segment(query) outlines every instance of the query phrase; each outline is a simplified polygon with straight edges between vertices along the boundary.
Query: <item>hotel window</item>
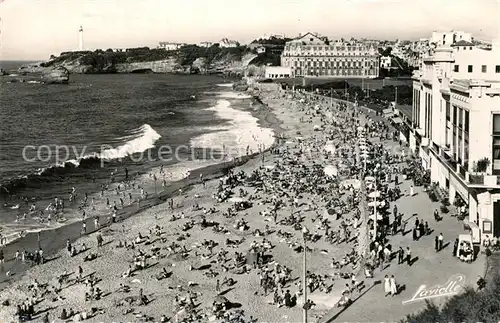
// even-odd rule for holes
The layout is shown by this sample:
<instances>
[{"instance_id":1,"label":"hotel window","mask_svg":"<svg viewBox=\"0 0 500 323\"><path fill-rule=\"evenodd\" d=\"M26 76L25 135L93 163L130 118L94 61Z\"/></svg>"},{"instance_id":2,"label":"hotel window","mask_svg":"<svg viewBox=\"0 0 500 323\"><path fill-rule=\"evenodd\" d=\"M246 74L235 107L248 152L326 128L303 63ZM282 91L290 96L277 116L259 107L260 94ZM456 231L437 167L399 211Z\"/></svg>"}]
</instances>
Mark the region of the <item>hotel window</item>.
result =
<instances>
[{"instance_id":1,"label":"hotel window","mask_svg":"<svg viewBox=\"0 0 500 323\"><path fill-rule=\"evenodd\" d=\"M496 65L495 68L495 73L500 73L500 65Z\"/></svg>"},{"instance_id":2,"label":"hotel window","mask_svg":"<svg viewBox=\"0 0 500 323\"><path fill-rule=\"evenodd\" d=\"M487 71L487 66L486 65L482 65L481 69L482 73L486 73Z\"/></svg>"},{"instance_id":3,"label":"hotel window","mask_svg":"<svg viewBox=\"0 0 500 323\"><path fill-rule=\"evenodd\" d=\"M451 111L450 106L450 102L446 101L446 120L449 121L450 121L450 114L451 112L450 109Z\"/></svg>"},{"instance_id":4,"label":"hotel window","mask_svg":"<svg viewBox=\"0 0 500 323\"><path fill-rule=\"evenodd\" d=\"M458 128L461 129L463 129L463 111L460 107L458 111L459 117Z\"/></svg>"},{"instance_id":5,"label":"hotel window","mask_svg":"<svg viewBox=\"0 0 500 323\"><path fill-rule=\"evenodd\" d=\"M454 65L454 72L459 72L459 65Z\"/></svg>"},{"instance_id":6,"label":"hotel window","mask_svg":"<svg viewBox=\"0 0 500 323\"><path fill-rule=\"evenodd\" d=\"M458 147L457 162L460 164L462 164L462 132L459 128L458 133L457 145Z\"/></svg>"},{"instance_id":7,"label":"hotel window","mask_svg":"<svg viewBox=\"0 0 500 323\"><path fill-rule=\"evenodd\" d=\"M456 126L457 124L457 106L453 106L453 125Z\"/></svg>"},{"instance_id":8,"label":"hotel window","mask_svg":"<svg viewBox=\"0 0 500 323\"><path fill-rule=\"evenodd\" d=\"M492 142L493 154L492 158L493 160L492 167L493 165L493 174L497 175L500 174L500 114L493 114L493 138Z\"/></svg>"},{"instance_id":9,"label":"hotel window","mask_svg":"<svg viewBox=\"0 0 500 323\"><path fill-rule=\"evenodd\" d=\"M472 73L473 71L473 66L472 65L468 65L468 73Z\"/></svg>"}]
</instances>

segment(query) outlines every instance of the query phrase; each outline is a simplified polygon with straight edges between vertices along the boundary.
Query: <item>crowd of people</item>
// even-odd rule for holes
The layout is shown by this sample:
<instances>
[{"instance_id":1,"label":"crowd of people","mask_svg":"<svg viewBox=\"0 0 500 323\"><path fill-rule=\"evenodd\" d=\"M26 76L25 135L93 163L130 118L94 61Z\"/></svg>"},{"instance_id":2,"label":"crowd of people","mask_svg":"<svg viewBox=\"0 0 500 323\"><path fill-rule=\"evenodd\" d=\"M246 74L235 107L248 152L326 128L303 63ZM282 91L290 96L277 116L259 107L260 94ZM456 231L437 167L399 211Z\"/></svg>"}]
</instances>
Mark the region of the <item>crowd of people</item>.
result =
<instances>
[{"instance_id":1,"label":"crowd of people","mask_svg":"<svg viewBox=\"0 0 500 323\"><path fill-rule=\"evenodd\" d=\"M302 127L286 131L268 151L250 165L228 171L224 177L211 181L200 176L200 188L190 192L181 190L164 204L160 214L155 213L153 224L144 231L136 231L132 237L117 216L117 210L134 201L132 195L126 196L127 189L138 188L126 171L125 182L113 188L103 186L101 196L110 212L111 229L120 233L118 239L106 246L102 234L104 227L95 216L92 230L82 227L83 237L93 236L95 243L67 241L67 257L80 260L78 266L57 276L57 281L35 282L24 293L31 296L19 305L15 315L21 319L34 316L42 305L58 306L60 313L56 318L51 310L44 315L49 319L85 319L102 315L132 316L143 321L178 322L196 322L214 319L223 322L257 322L253 315L267 311L271 317L258 317L262 321L276 318L276 314L285 309L297 314L303 308L350 306L355 293L360 294L365 287L365 280L373 278L375 269L383 270L397 256L398 264L412 266L414 259L410 246L393 246L390 242L390 235L405 234L406 222L394 203L406 193L399 186L400 169L404 166L405 156L387 151L381 142L393 139L392 129L384 122L374 122L359 109L326 98L298 92L274 91L267 100L280 103L299 115ZM105 282L108 272L87 271L82 268L102 268L95 264L109 257L108 253L123 255L128 265L115 282ZM73 301L65 300L62 291L75 285L82 286L84 302L77 309L67 308ZM385 295L397 296L400 288L394 274L386 273L383 284ZM173 298L172 312L167 313L147 311L160 298ZM429 224L416 218L412 229L414 241L430 233ZM85 198L83 224L95 210L96 200ZM257 308L238 298L237 288L260 302ZM335 289L343 296L332 304L324 303L319 295L333 296ZM303 253L315 259L305 273L301 272ZM147 198L148 192L142 187L137 201ZM444 237L437 236L437 248L442 249ZM147 278L153 278L154 284L137 285ZM43 253L40 249L37 263L43 264ZM168 295L158 295L157 283ZM151 179L156 181L164 169L158 174L151 174ZM326 171L326 167L335 168L335 174ZM75 189L70 200L75 201ZM277 306L276 313L269 306ZM320 265L324 258L327 266ZM307 127L316 130L307 132Z\"/></svg>"}]
</instances>

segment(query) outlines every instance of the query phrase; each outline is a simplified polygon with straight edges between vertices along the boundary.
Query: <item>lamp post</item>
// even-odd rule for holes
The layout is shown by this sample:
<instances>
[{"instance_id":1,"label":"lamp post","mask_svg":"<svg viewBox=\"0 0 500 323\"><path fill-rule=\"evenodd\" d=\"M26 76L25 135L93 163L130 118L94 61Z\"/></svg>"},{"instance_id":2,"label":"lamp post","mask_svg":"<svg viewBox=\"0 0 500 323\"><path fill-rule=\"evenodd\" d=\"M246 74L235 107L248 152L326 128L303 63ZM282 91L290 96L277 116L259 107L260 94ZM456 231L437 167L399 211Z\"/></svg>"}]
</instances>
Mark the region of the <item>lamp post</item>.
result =
<instances>
[{"instance_id":1,"label":"lamp post","mask_svg":"<svg viewBox=\"0 0 500 323\"><path fill-rule=\"evenodd\" d=\"M303 288L302 286L303 292L303 323L307 323L308 322L307 317L308 308L309 304L308 305L307 290L307 262L306 264L307 258L307 251L306 236L309 232L309 230L304 226L302 230L303 236Z\"/></svg>"},{"instance_id":2,"label":"lamp post","mask_svg":"<svg viewBox=\"0 0 500 323\"><path fill-rule=\"evenodd\" d=\"M369 197L373 198L374 214L374 240L376 240L377 236L377 209L378 203L377 199L380 195L380 193L377 189L376 177L372 177L375 179L374 183L375 189L376 190L369 194Z\"/></svg>"}]
</instances>

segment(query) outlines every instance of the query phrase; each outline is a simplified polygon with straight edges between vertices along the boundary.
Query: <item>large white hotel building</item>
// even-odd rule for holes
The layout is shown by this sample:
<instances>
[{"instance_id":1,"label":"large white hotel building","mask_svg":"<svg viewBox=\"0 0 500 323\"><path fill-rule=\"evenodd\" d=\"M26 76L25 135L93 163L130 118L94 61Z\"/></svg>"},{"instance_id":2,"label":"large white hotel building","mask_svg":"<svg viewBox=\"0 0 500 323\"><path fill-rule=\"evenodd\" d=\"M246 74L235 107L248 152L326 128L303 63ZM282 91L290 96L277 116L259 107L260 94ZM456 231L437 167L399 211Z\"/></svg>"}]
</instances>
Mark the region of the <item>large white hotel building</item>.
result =
<instances>
[{"instance_id":1,"label":"large white hotel building","mask_svg":"<svg viewBox=\"0 0 500 323\"><path fill-rule=\"evenodd\" d=\"M468 204L469 216L468 220L471 226L475 228L482 238L500 237L500 44L495 41L490 49L479 47L467 40L451 41L447 36L434 39L429 51L423 58L423 68L413 75L413 104L412 127L409 137L410 148L420 157L424 168L430 170L432 181L438 183L440 187L448 191L450 203L458 196ZM478 160L489 160L488 166L483 170L476 167Z\"/></svg>"},{"instance_id":2,"label":"large white hotel building","mask_svg":"<svg viewBox=\"0 0 500 323\"><path fill-rule=\"evenodd\" d=\"M329 42L326 38L320 37L311 33L307 33L286 43L284 50L281 56L281 67L289 68L291 77L327 77L350 78L376 78L379 74L379 55L376 46L372 43L353 41L335 41Z\"/></svg>"}]
</instances>

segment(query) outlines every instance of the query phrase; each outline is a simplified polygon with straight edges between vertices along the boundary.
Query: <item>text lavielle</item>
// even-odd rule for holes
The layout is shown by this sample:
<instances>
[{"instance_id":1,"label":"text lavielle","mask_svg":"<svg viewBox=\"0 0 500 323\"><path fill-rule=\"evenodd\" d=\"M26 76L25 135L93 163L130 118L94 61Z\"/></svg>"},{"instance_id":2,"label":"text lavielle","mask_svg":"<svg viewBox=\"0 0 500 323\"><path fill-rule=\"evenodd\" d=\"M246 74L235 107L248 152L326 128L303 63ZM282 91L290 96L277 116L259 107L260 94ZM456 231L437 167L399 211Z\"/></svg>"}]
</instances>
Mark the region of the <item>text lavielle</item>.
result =
<instances>
[{"instance_id":1,"label":"text lavielle","mask_svg":"<svg viewBox=\"0 0 500 323\"><path fill-rule=\"evenodd\" d=\"M450 278L446 284L434 286L428 289L426 285L421 285L411 299L401 302L404 304L432 298L456 295L460 292L464 285L465 279L464 275L456 275Z\"/></svg>"}]
</instances>

